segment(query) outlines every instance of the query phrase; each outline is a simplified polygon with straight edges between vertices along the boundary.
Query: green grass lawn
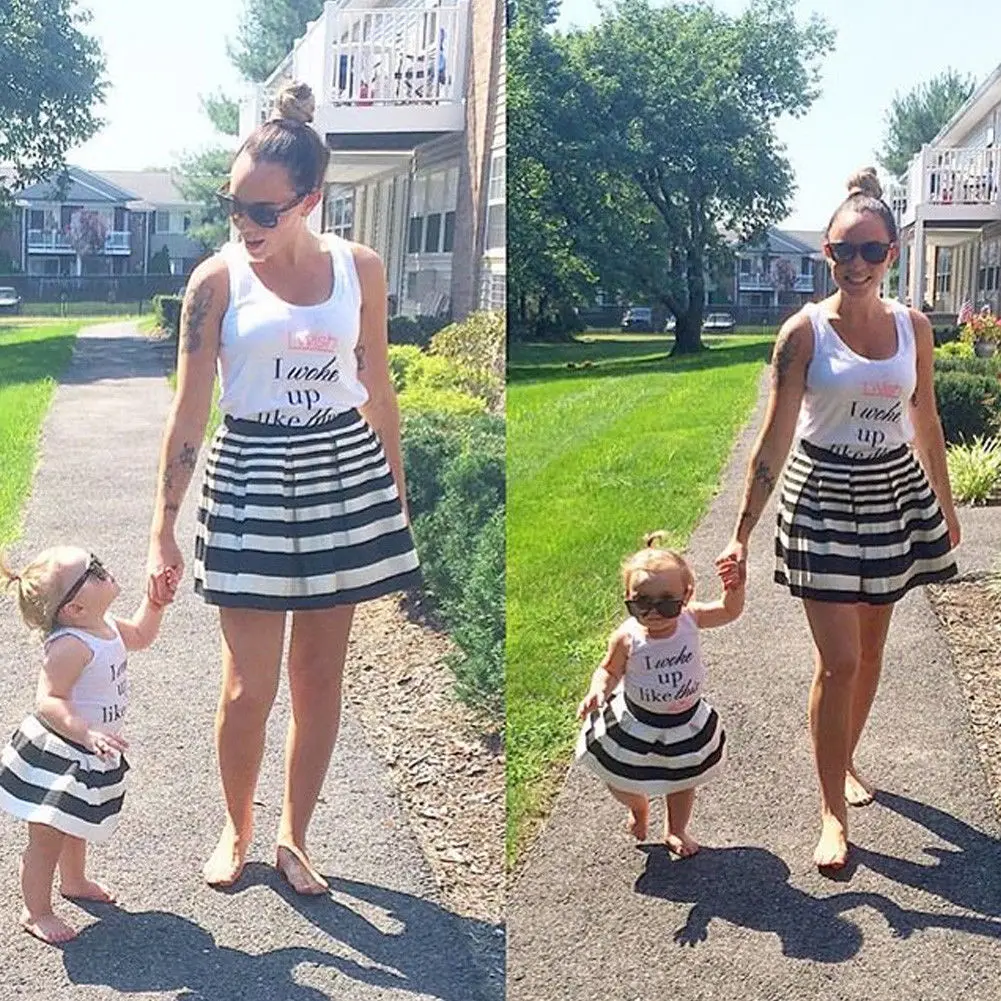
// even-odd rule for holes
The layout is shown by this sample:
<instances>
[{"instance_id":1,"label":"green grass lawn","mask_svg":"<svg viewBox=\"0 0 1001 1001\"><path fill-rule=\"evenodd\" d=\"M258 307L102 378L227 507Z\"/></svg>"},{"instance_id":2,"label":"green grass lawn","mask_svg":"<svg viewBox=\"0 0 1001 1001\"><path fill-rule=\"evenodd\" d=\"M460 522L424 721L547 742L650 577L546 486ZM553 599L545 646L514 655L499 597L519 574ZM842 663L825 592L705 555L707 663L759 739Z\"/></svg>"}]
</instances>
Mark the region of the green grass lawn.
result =
<instances>
[{"instance_id":1,"label":"green grass lawn","mask_svg":"<svg viewBox=\"0 0 1001 1001\"><path fill-rule=\"evenodd\" d=\"M84 324L78 319L38 323L31 320L5 320L0 326L0 479L0 545L8 543L19 534L22 503L28 492L35 467L39 430L59 378L70 358L77 331Z\"/></svg>"},{"instance_id":2,"label":"green grass lawn","mask_svg":"<svg viewBox=\"0 0 1001 1001\"><path fill-rule=\"evenodd\" d=\"M508 860L513 864L535 821L545 815L558 778L569 757L576 734L574 710L605 647L609 630L622 618L619 569L623 557L640 546L645 531L667 529L675 546L682 549L713 495L725 460L756 399L759 377L774 337L760 334L708 339L714 349L693 357L667 359L671 339L662 335L594 334L560 345L511 345L507 401L507 567L506 732L508 803ZM696 575L710 582L713 568L695 567Z\"/></svg>"}]
</instances>

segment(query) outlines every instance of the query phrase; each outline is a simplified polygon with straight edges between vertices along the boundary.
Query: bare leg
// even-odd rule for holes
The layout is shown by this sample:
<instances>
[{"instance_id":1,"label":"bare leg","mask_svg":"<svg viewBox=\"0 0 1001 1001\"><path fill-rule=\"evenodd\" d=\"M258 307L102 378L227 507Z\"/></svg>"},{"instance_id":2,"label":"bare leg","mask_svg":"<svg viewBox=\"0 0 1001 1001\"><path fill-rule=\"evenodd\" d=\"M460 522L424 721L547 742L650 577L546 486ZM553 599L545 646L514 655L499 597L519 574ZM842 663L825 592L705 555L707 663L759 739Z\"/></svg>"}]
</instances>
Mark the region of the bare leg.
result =
<instances>
[{"instance_id":1,"label":"bare leg","mask_svg":"<svg viewBox=\"0 0 1001 1001\"><path fill-rule=\"evenodd\" d=\"M298 893L317 894L327 891L327 883L309 861L306 846L306 833L326 775L339 728L343 670L355 606L339 606L331 609L294 613L288 665L292 713L286 740L286 781L283 808L277 840L277 863L279 870Z\"/></svg>"},{"instance_id":2,"label":"bare leg","mask_svg":"<svg viewBox=\"0 0 1001 1001\"><path fill-rule=\"evenodd\" d=\"M223 683L216 718L216 743L227 816L218 844L203 868L205 881L214 886L231 886L240 877L253 832L253 798L263 754L267 719L277 691L282 651L285 619L284 613L254 610L222 608L220 614L222 637Z\"/></svg>"},{"instance_id":3,"label":"bare leg","mask_svg":"<svg viewBox=\"0 0 1001 1001\"><path fill-rule=\"evenodd\" d=\"M648 831L649 807L649 801L647 796L640 794L627 792L607 786L608 790L614 798L629 809L629 818L627 822L627 829L638 842L646 839Z\"/></svg>"},{"instance_id":4,"label":"bare leg","mask_svg":"<svg viewBox=\"0 0 1001 1001\"><path fill-rule=\"evenodd\" d=\"M872 802L874 788L860 776L854 762L854 753L868 718L877 691L882 667L883 653L894 605L872 606L859 604L857 608L860 627L860 665L854 688L852 708L852 726L848 765L845 781L845 798L850 806L862 806Z\"/></svg>"},{"instance_id":5,"label":"bare leg","mask_svg":"<svg viewBox=\"0 0 1001 1001\"><path fill-rule=\"evenodd\" d=\"M697 853L700 847L697 841L688 834L687 828L693 811L696 790L694 788L665 796L665 842L670 850L681 857L688 857Z\"/></svg>"},{"instance_id":6,"label":"bare leg","mask_svg":"<svg viewBox=\"0 0 1001 1001\"><path fill-rule=\"evenodd\" d=\"M822 833L813 857L818 868L841 868L846 864L848 848L847 807L844 796L845 777L849 761L852 695L859 662L859 621L854 605L822 602L806 599L804 605L816 647L816 670L809 697L809 718L822 801Z\"/></svg>"},{"instance_id":7,"label":"bare leg","mask_svg":"<svg viewBox=\"0 0 1001 1001\"><path fill-rule=\"evenodd\" d=\"M113 903L115 898L104 886L87 878L85 873L87 844L83 839L65 835L63 845L58 862L60 877L60 891L62 896L69 899L81 899L109 903Z\"/></svg>"},{"instance_id":8,"label":"bare leg","mask_svg":"<svg viewBox=\"0 0 1001 1001\"><path fill-rule=\"evenodd\" d=\"M24 905L21 916L21 924L28 932L47 943L54 944L66 942L75 937L77 933L72 927L52 912L51 893L55 871L63 845L65 834L48 825L37 823L28 823L28 845L20 859L20 881Z\"/></svg>"}]
</instances>

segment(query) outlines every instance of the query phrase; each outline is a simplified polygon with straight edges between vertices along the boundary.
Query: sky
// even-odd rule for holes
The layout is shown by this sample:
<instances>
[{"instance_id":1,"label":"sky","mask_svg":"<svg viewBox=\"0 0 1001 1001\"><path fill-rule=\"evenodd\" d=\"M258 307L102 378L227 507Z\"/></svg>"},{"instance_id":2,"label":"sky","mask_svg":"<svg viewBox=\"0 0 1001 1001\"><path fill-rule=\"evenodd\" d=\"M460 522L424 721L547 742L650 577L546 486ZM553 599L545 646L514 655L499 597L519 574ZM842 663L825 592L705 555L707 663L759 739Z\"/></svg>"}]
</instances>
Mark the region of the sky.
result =
<instances>
[{"instance_id":1,"label":"sky","mask_svg":"<svg viewBox=\"0 0 1001 1001\"><path fill-rule=\"evenodd\" d=\"M80 0L78 7L91 11L93 19L83 30L100 41L106 60L107 91L104 105L96 113L108 123L86 143L68 152L68 161L86 168L104 170L137 170L175 165L185 151L199 150L215 144L220 138L201 109L198 95L223 90L236 98L245 86L226 56L226 39L235 37L244 0L168 0L159 3L146 0Z\"/></svg>"},{"instance_id":2,"label":"sky","mask_svg":"<svg viewBox=\"0 0 1001 1001\"><path fill-rule=\"evenodd\" d=\"M886 114L896 93L901 95L950 67L974 77L979 85L1001 62L1001 6L994 0L886 0L840 0L836 3L800 0L797 7L801 24L813 13L821 13L838 34L832 49L822 60L821 95L803 118L784 117L775 128L796 176L797 191L791 203L791 215L779 225L789 229L821 230L844 195L846 178L858 167L876 163L875 152L882 144ZM557 28L563 31L596 23L601 18L595 0L563 0ZM737 15L747 8L746 0L717 0L712 5L727 14Z\"/></svg>"}]
</instances>

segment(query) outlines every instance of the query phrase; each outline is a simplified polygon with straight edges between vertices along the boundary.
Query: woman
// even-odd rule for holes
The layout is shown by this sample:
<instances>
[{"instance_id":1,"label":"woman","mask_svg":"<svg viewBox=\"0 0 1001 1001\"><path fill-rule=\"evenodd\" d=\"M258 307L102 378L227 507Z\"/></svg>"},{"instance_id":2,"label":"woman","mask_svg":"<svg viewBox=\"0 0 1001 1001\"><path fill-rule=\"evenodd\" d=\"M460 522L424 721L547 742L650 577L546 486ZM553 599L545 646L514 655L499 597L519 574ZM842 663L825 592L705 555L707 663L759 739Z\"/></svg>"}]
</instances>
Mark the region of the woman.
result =
<instances>
[{"instance_id":1,"label":"woman","mask_svg":"<svg viewBox=\"0 0 1001 1001\"><path fill-rule=\"evenodd\" d=\"M307 86L290 84L278 95L276 116L249 135L233 161L228 191L219 195L239 235L191 275L182 310L177 390L164 437L148 569L184 568L173 528L205 431L218 361L224 422L213 441L199 507L194 572L196 591L219 609L223 654L222 690L216 717L216 741L227 814L222 834L203 871L209 885L230 886L239 878L252 836L254 792L263 752L265 727L278 686L287 613L293 613L288 666L292 712L286 744L286 784L276 850L277 869L298 893L324 893L327 884L308 859L305 834L323 783L338 729L342 674L354 604L413 585L419 572L406 515L398 410L388 371L386 287L382 263L373 251L329 235L316 236L306 223L319 201L330 151L309 124L315 103Z\"/></svg>"},{"instance_id":2,"label":"woman","mask_svg":"<svg viewBox=\"0 0 1001 1001\"><path fill-rule=\"evenodd\" d=\"M822 828L814 859L820 869L844 867L848 850L847 804L862 805L872 800L872 789L860 777L852 759L877 690L887 632L895 603L913 586L946 580L957 572L951 551L961 540L947 472L944 441L933 389L933 333L928 319L920 312L880 298L880 282L897 255L897 228L872 167L850 178L848 198L836 209L826 229L824 249L838 291L820 303L808 304L781 327L774 350L772 388L764 422L751 455L744 498L731 541L716 562L736 561L743 578L749 538L777 481L794 437L799 440L784 477L778 517L775 579L803 602L816 651L816 667L809 698L809 717L822 801Z\"/></svg>"}]
</instances>

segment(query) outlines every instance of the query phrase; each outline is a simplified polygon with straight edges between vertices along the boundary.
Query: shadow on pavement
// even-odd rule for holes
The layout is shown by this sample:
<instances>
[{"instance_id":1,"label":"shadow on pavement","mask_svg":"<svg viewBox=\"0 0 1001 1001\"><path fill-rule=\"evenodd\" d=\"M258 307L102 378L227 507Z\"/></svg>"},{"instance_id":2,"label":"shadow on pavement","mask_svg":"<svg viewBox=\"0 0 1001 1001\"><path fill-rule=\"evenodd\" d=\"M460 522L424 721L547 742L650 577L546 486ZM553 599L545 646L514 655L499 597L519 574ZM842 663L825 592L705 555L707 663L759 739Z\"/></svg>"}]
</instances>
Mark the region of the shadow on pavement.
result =
<instances>
[{"instance_id":1,"label":"shadow on pavement","mask_svg":"<svg viewBox=\"0 0 1001 1001\"><path fill-rule=\"evenodd\" d=\"M924 891L960 907L993 918L1001 918L1001 842L937 808L894 793L878 791L875 797L877 803L910 820L955 848L951 849L936 845L924 848L924 852L938 863L923 864L861 848L854 848L857 862L895 882Z\"/></svg>"},{"instance_id":2,"label":"shadow on pavement","mask_svg":"<svg viewBox=\"0 0 1001 1001\"><path fill-rule=\"evenodd\" d=\"M908 938L915 929L942 928L1001 939L1001 923L981 918L904 909L884 895L868 892L848 892L817 898L789 884L790 871L784 860L759 847L703 848L693 859L673 860L665 846L642 846L648 856L646 869L636 881L635 890L646 895L693 905L684 926L673 932L676 944L694 946L708 939L710 922L716 917L740 927L779 936L784 956L825 963L845 962L857 954L863 945L862 931L843 916L842 912L866 905L882 914L895 937ZM855 866L868 864L873 854L854 847Z\"/></svg>"},{"instance_id":3,"label":"shadow on pavement","mask_svg":"<svg viewBox=\"0 0 1001 1001\"><path fill-rule=\"evenodd\" d=\"M97 903L82 906L100 919L62 949L68 978L77 985L102 985L122 993L179 991L184 1001L321 1001L329 995L294 980L295 968L304 963L335 969L345 977L384 989L393 989L450 1001L499 1001L503 996L503 938L496 925L456 916L434 903L411 895L368 884L330 877L332 896L299 898L269 866L251 864L232 896L256 885L268 885L295 910L332 939L332 951L293 946L256 954L217 945L208 931L184 917L161 911L131 913ZM500 973L492 978L482 969L488 965ZM478 952L482 961L471 961Z\"/></svg>"}]
</instances>

